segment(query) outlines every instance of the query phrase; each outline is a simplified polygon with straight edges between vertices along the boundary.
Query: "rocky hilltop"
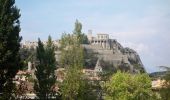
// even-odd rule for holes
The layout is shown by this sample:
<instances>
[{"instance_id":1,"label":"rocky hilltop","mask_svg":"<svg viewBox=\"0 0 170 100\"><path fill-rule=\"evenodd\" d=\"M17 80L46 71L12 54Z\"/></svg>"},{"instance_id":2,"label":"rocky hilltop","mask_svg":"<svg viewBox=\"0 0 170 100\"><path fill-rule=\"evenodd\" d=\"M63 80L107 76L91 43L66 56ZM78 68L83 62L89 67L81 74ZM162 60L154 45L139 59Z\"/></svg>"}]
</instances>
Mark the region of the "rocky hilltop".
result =
<instances>
[{"instance_id":1,"label":"rocky hilltop","mask_svg":"<svg viewBox=\"0 0 170 100\"><path fill-rule=\"evenodd\" d=\"M85 68L88 68L93 69L97 72L108 71L113 71L111 72L118 70L131 71L129 72L136 73L145 72L144 66L143 65L138 54L135 50L129 48L125 48L115 39L111 39L109 38L109 34L97 34L97 36L96 37L92 36L92 31L89 31L88 35L87 36L89 43L87 44L82 44L83 48L84 46L85 54ZM27 48L33 51L31 48L33 48L35 49L38 44L36 43L38 42L33 42L25 41L22 45L21 44L22 48ZM56 49L55 54L56 52L56 61L59 61L61 51L60 51ZM57 41L53 41L54 45L58 48L60 47L60 40L55 40ZM46 45L46 41L42 42ZM21 53L24 54L26 53Z\"/></svg>"},{"instance_id":2,"label":"rocky hilltop","mask_svg":"<svg viewBox=\"0 0 170 100\"><path fill-rule=\"evenodd\" d=\"M108 34L97 34L97 37L93 37L91 31L89 31L88 36L89 44L84 44L83 46L88 53L94 53L96 55L97 59L97 60L96 64L95 69L99 71L103 71L105 69L109 69L105 67L111 66L112 67L111 70L118 69L132 72L133 73L145 72L144 66L143 65L138 54L135 50L128 48L124 48L118 41L114 39L110 39ZM104 63L105 61L105 64L101 64Z\"/></svg>"}]
</instances>

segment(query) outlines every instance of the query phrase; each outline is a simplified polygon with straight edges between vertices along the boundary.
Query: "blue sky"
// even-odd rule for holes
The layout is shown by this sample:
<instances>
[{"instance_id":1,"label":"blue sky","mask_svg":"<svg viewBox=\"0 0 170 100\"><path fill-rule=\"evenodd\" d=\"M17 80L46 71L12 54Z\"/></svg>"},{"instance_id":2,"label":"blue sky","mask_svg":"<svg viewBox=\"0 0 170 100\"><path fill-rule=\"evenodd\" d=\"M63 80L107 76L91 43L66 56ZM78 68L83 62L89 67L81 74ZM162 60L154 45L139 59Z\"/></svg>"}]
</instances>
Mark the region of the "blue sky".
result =
<instances>
[{"instance_id":1,"label":"blue sky","mask_svg":"<svg viewBox=\"0 0 170 100\"><path fill-rule=\"evenodd\" d=\"M86 33L90 29L92 29L94 34L99 33L109 33L111 38L116 39L124 46L130 47L134 49L138 52L145 67L148 72L153 72L159 70L158 66L163 65L170 66L170 5L170 0L16 0L16 4L19 9L20 7L21 13L21 27L22 29L21 34L23 37L23 41L27 40L34 41L39 37L43 40L47 39L48 35L50 35L55 39L59 39L63 32L71 33L73 31L74 27L75 20L78 19L83 25L83 32Z\"/></svg>"}]
</instances>

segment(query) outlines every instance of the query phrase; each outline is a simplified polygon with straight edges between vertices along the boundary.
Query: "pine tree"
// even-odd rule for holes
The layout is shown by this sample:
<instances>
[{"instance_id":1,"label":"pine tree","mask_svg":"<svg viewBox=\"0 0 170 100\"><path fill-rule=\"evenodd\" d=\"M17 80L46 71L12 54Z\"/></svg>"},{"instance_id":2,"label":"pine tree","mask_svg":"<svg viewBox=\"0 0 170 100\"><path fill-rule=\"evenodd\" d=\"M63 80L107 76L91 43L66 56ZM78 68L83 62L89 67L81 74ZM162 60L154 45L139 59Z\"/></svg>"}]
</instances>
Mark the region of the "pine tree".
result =
<instances>
[{"instance_id":1,"label":"pine tree","mask_svg":"<svg viewBox=\"0 0 170 100\"><path fill-rule=\"evenodd\" d=\"M46 53L47 57L46 55L47 65L47 78L48 76L47 81L48 81L47 84L49 91L48 89L49 94L48 97L51 97L55 95L55 91L54 87L55 89L56 77L55 75L56 65L55 50L55 48L52 42L51 35L50 37L49 35L47 44L46 49Z\"/></svg>"},{"instance_id":2,"label":"pine tree","mask_svg":"<svg viewBox=\"0 0 170 100\"><path fill-rule=\"evenodd\" d=\"M36 67L35 75L37 79L38 80L35 80L34 86L34 90L35 90L38 97L40 97L40 100L42 98L46 98L45 93L46 93L44 87L45 89L45 84L44 86L45 81L44 77L45 77L44 73L45 65L45 61L44 63L45 56L44 55L45 53L44 46L40 39L38 39L37 55L37 60L38 58L39 63Z\"/></svg>"},{"instance_id":3,"label":"pine tree","mask_svg":"<svg viewBox=\"0 0 170 100\"><path fill-rule=\"evenodd\" d=\"M35 82L34 88L39 99L49 99L53 96L55 95L55 91L53 87L55 87L56 78L55 76L56 62L54 50L54 46L52 42L51 37L49 36L47 44L47 45L45 48L44 46L40 39L38 41L37 54L37 58L39 62L39 63L36 67L35 75L36 75L37 80Z\"/></svg>"},{"instance_id":4,"label":"pine tree","mask_svg":"<svg viewBox=\"0 0 170 100\"><path fill-rule=\"evenodd\" d=\"M19 17L20 19L19 9L13 4L15 4L15 0L0 0L0 93L2 93L4 98L7 99L11 99L11 96L15 85L14 84L12 81L16 74L19 69L20 69L21 65L20 57L19 52L20 46L21 36L19 36L20 28L20 24Z\"/></svg>"},{"instance_id":5,"label":"pine tree","mask_svg":"<svg viewBox=\"0 0 170 100\"><path fill-rule=\"evenodd\" d=\"M73 34L78 35L76 36L80 36L82 34L81 29L82 31L82 25L77 19L75 23L75 28L73 32Z\"/></svg>"}]
</instances>

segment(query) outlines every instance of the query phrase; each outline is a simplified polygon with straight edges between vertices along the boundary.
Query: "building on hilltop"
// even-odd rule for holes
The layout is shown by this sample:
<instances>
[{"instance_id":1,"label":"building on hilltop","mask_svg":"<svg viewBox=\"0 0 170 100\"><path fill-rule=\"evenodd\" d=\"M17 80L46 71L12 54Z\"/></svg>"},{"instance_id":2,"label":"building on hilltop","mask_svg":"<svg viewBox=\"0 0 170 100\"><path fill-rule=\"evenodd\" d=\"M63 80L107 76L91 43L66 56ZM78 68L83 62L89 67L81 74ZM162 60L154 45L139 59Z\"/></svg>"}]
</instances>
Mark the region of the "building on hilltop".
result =
<instances>
[{"instance_id":1,"label":"building on hilltop","mask_svg":"<svg viewBox=\"0 0 170 100\"><path fill-rule=\"evenodd\" d=\"M142 63L138 54L135 50L129 48L125 48L115 39L111 39L109 38L109 34L102 33L98 34L97 33L95 38L94 35L93 37L92 30L89 30L88 33L87 37L89 42L89 44L82 44L82 45L87 52L90 53L90 52L96 54L98 60L99 59L101 59L108 64L118 67L118 65L119 67L122 63L122 59L125 64L122 64L127 66L128 66L131 72L141 72L138 70L144 70L143 64ZM27 48L37 48L35 47L39 44L38 43L34 41L35 42L26 41L20 45L22 46L20 47ZM55 52L56 61L59 61L61 53L61 51L57 50ZM60 40L55 40L53 42L55 46L56 47L60 47ZM106 66L101 66L103 67L97 69L95 70L103 69L100 71L104 71L105 67ZM101 62L99 61L100 60L96 61L96 65ZM45 46L47 42L45 41L43 41L43 43ZM95 66L93 66L94 70L95 68Z\"/></svg>"},{"instance_id":2,"label":"building on hilltop","mask_svg":"<svg viewBox=\"0 0 170 100\"><path fill-rule=\"evenodd\" d=\"M28 49L32 48L36 49L37 45L38 47L38 42L36 41L23 41L25 42L21 43L21 48L28 48ZM52 41L55 46L60 46L60 40L55 40L53 41ZM45 46L47 43L47 41L42 41L42 42Z\"/></svg>"},{"instance_id":3,"label":"building on hilltop","mask_svg":"<svg viewBox=\"0 0 170 100\"><path fill-rule=\"evenodd\" d=\"M87 37L88 37L89 43L92 45L97 45L103 47L101 48L105 48L110 49L110 43L109 34L101 34L103 33L97 34L97 37L93 37L92 35L92 31L90 30Z\"/></svg>"},{"instance_id":4,"label":"building on hilltop","mask_svg":"<svg viewBox=\"0 0 170 100\"><path fill-rule=\"evenodd\" d=\"M100 33L96 35L96 37L93 36L92 31L93 30L89 30L88 37L87 35L90 44L89 45L85 45L84 43L83 47L88 51L92 51L96 53L94 54L97 54L98 59L101 59L105 62L109 63L114 66L120 66L122 63L122 59L123 61L124 65L128 66L130 70L130 72L141 72L137 70L141 69L139 70L144 70L143 65L138 54L134 50L129 48L125 48L115 39L111 39L109 38L109 34ZM104 67L105 66L101 66L102 70L103 72ZM96 63L96 64L100 62L99 60ZM135 66L137 65L138 67Z\"/></svg>"},{"instance_id":5,"label":"building on hilltop","mask_svg":"<svg viewBox=\"0 0 170 100\"><path fill-rule=\"evenodd\" d=\"M38 47L38 42L36 41L23 41L25 42L21 43L21 48L30 48L28 49L33 48L35 49L37 45Z\"/></svg>"}]
</instances>

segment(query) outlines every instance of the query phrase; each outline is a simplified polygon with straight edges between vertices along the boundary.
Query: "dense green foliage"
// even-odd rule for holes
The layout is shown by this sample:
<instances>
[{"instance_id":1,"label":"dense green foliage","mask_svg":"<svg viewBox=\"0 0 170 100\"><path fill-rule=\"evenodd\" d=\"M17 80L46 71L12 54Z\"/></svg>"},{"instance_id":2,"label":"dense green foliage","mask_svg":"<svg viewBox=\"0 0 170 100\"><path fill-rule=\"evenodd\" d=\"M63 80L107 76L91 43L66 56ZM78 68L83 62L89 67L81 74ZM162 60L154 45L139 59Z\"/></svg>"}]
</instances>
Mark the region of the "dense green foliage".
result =
<instances>
[{"instance_id":1,"label":"dense green foliage","mask_svg":"<svg viewBox=\"0 0 170 100\"><path fill-rule=\"evenodd\" d=\"M151 81L148 75L144 74L138 74L134 75L127 73L123 73L119 71L111 77L111 79L104 84L104 88L106 93L106 96L104 98L107 100L155 100L156 98L154 94L151 89Z\"/></svg>"},{"instance_id":2,"label":"dense green foliage","mask_svg":"<svg viewBox=\"0 0 170 100\"><path fill-rule=\"evenodd\" d=\"M20 19L19 9L13 4L15 4L15 0L0 0L0 93L2 93L3 98L6 99L11 99L12 92L15 86L12 81L18 71L22 65L21 66L21 62L19 52L21 37L19 36L20 28L20 24L19 17Z\"/></svg>"},{"instance_id":3,"label":"dense green foliage","mask_svg":"<svg viewBox=\"0 0 170 100\"><path fill-rule=\"evenodd\" d=\"M37 54L37 58L39 62L39 63L36 67L35 75L36 75L37 80L35 80L34 88L38 97L38 98L43 99L48 99L55 95L55 91L54 90L56 79L55 72L56 66L56 62L54 50L54 47L50 36L49 36L47 44L44 48L44 46L40 39L38 41Z\"/></svg>"}]
</instances>

